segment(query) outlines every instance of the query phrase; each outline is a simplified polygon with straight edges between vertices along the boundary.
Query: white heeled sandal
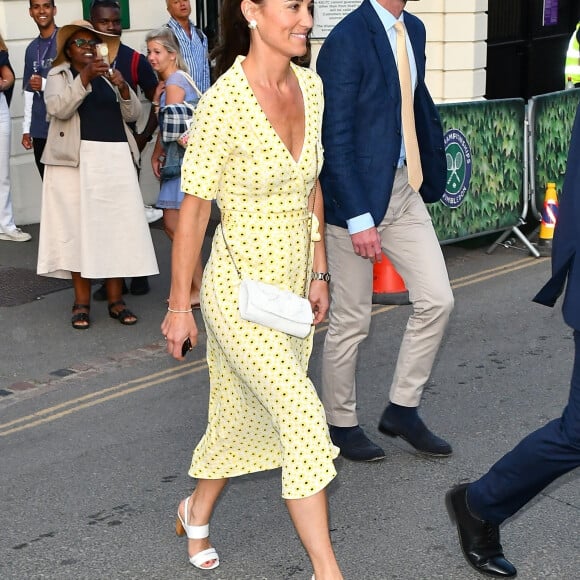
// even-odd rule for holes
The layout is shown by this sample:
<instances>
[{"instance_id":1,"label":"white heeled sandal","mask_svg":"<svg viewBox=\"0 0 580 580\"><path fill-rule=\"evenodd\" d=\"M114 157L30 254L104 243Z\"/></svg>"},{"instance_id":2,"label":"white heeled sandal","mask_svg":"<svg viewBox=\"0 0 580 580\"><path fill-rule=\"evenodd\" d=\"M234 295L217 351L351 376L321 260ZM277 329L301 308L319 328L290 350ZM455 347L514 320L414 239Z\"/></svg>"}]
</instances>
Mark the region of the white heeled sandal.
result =
<instances>
[{"instance_id":1,"label":"white heeled sandal","mask_svg":"<svg viewBox=\"0 0 580 580\"><path fill-rule=\"evenodd\" d=\"M182 536L186 535L188 539L204 539L209 537L209 524L198 526L189 525L187 521L188 519L188 506L190 497L186 497L184 507L184 518L182 518L178 508L178 518L176 524L176 532L178 536ZM211 570L219 567L219 557L215 549L212 547L197 553L189 558L189 562L198 569L205 570ZM214 560L214 563L210 566L204 566L202 564Z\"/></svg>"}]
</instances>

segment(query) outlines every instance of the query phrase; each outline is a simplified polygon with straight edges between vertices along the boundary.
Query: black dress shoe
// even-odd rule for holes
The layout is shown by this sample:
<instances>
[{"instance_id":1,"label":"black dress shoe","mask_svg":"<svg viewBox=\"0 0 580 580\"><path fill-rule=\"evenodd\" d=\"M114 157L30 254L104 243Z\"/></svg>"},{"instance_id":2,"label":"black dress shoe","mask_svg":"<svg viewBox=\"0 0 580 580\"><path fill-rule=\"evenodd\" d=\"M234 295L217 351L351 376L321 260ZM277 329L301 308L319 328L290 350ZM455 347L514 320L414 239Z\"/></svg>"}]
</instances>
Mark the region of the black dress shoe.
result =
<instances>
[{"instance_id":1,"label":"black dress shoe","mask_svg":"<svg viewBox=\"0 0 580 580\"><path fill-rule=\"evenodd\" d=\"M329 425L329 430L332 442L340 449L341 455L347 459L354 461L365 461L369 462L384 459L385 455L384 450L371 441L365 434L360 426L348 427L340 427Z\"/></svg>"},{"instance_id":2,"label":"black dress shoe","mask_svg":"<svg viewBox=\"0 0 580 580\"><path fill-rule=\"evenodd\" d=\"M500 540L499 526L490 523L480 519L471 512L467 503L466 493L468 484L460 484L446 493L446 505L450 518L457 526L461 548L468 563L477 571L492 577L515 577L517 573L516 569L504 556Z\"/></svg>"},{"instance_id":3,"label":"black dress shoe","mask_svg":"<svg viewBox=\"0 0 580 580\"><path fill-rule=\"evenodd\" d=\"M130 291L132 295L145 295L150 291L150 287L147 276L142 277L134 277L131 282L130 287Z\"/></svg>"},{"instance_id":4,"label":"black dress shoe","mask_svg":"<svg viewBox=\"0 0 580 580\"><path fill-rule=\"evenodd\" d=\"M379 431L384 434L391 437L400 437L405 440L418 451L425 454L433 456L448 456L452 454L452 449L449 443L434 434L429 430L421 419L417 416L410 422L403 422L397 417L394 409L389 405L384 411L378 426Z\"/></svg>"},{"instance_id":5,"label":"black dress shoe","mask_svg":"<svg viewBox=\"0 0 580 580\"><path fill-rule=\"evenodd\" d=\"M95 301L107 301L107 295L106 284L104 281L99 288L93 292L92 297ZM127 294L129 290L124 280L123 279L122 292L123 295Z\"/></svg>"}]
</instances>

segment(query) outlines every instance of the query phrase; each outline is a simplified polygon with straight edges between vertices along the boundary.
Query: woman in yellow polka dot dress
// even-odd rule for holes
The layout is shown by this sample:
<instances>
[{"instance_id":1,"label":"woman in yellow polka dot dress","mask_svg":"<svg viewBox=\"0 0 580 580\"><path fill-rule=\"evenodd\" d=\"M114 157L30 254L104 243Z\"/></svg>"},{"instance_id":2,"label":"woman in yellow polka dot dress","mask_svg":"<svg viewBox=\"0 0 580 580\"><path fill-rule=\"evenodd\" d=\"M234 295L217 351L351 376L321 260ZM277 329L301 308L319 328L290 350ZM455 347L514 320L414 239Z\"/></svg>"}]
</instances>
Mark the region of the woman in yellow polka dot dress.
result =
<instances>
[{"instance_id":1,"label":"woman in yellow polka dot dress","mask_svg":"<svg viewBox=\"0 0 580 580\"><path fill-rule=\"evenodd\" d=\"M208 570L220 564L216 550L210 546L208 524L215 503L230 477L282 467L282 493L294 524L314 567L316 580L342 579L330 542L325 488L336 474L333 462L339 451L330 441L324 410L306 371L312 347L312 333L304 340L241 319L238 307L239 278L235 267L242 275L302 294L307 290L316 325L324 319L329 305L327 280L311 279L311 270L326 279L326 255L319 225L323 223L323 199L317 179L323 159L320 137L323 103L321 82L314 72L291 63L291 59L306 54L307 36L312 26L312 0L224 0L221 10L221 44L216 51L217 71L222 75L199 103L182 170L182 188L185 193L173 246L171 291L168 312L162 326L170 354L179 359L185 338L197 343L197 329L190 308L190 282L201 248L213 198L217 200L223 218L214 236L211 255L204 272L200 304L207 331L207 356L211 384L207 430L194 452L189 475L199 480L193 494L179 504L177 532L187 535L190 563Z\"/></svg>"}]
</instances>

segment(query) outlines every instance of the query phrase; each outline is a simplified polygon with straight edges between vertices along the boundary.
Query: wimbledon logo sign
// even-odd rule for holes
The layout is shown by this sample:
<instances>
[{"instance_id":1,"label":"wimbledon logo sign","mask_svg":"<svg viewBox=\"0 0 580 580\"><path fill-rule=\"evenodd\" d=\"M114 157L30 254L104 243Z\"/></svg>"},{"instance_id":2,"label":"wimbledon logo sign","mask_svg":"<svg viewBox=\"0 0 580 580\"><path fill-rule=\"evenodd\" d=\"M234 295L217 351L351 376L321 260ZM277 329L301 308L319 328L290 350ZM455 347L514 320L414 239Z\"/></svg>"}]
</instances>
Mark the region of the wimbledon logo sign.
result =
<instances>
[{"instance_id":1,"label":"wimbledon logo sign","mask_svg":"<svg viewBox=\"0 0 580 580\"><path fill-rule=\"evenodd\" d=\"M472 160L471 151L468 141L462 132L456 129L451 129L444 135L444 141L447 164L447 172L446 189L441 199L442 203L451 208L456 208L460 206L469 188L472 169Z\"/></svg>"}]
</instances>

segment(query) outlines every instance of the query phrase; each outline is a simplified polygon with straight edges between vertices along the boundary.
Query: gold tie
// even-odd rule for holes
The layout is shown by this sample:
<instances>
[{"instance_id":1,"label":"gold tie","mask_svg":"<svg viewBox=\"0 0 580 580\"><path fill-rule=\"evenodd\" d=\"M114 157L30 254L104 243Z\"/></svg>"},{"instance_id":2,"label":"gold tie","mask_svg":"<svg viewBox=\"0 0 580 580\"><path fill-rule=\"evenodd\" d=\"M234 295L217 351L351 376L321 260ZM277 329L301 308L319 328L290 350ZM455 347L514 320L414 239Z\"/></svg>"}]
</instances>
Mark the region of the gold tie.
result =
<instances>
[{"instance_id":1,"label":"gold tie","mask_svg":"<svg viewBox=\"0 0 580 580\"><path fill-rule=\"evenodd\" d=\"M405 36L405 28L402 22L398 21L394 25L396 32L396 43L397 61L402 100L401 107L404 147L405 146L409 183L414 190L418 192L423 180L423 176L415 126L413 98L410 69Z\"/></svg>"}]
</instances>

